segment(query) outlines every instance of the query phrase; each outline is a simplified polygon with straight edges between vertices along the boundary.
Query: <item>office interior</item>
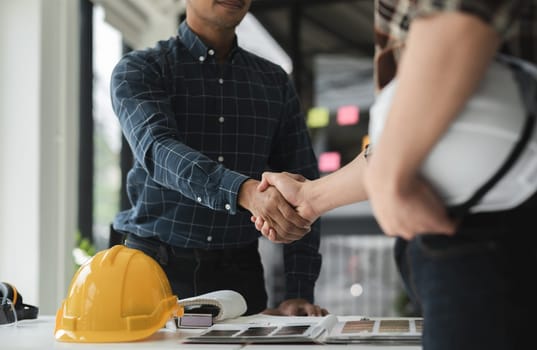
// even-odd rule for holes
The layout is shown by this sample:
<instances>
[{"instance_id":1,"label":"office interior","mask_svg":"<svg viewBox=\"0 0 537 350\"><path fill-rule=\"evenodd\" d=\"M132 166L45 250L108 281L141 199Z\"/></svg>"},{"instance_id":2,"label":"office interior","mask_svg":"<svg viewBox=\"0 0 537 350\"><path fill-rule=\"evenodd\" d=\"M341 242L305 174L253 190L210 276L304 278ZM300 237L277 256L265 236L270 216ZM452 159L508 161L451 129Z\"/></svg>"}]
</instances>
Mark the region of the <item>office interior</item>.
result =
<instances>
[{"instance_id":1,"label":"office interior","mask_svg":"<svg viewBox=\"0 0 537 350\"><path fill-rule=\"evenodd\" d=\"M27 303L39 306L42 314L53 315L64 297L74 272L79 264L97 251L108 248L111 243L109 226L116 212L127 204L123 184L130 156L111 108L108 87L111 69L124 52L149 46L176 33L178 24L184 17L184 0L18 0L0 1L0 165L0 279L11 282L22 292ZM277 62L292 76L299 94L322 175L335 171L359 153L367 139L368 109L373 101L373 1L350 0L255 0L250 13L238 29L239 45ZM410 312L393 261L391 249L393 241L382 234L366 202L333 210L323 216L321 249L324 264L316 287L316 302L336 314L362 314L382 316L404 316ZM261 249L265 264L269 303L278 300L282 287L281 247L262 239Z\"/></svg>"}]
</instances>

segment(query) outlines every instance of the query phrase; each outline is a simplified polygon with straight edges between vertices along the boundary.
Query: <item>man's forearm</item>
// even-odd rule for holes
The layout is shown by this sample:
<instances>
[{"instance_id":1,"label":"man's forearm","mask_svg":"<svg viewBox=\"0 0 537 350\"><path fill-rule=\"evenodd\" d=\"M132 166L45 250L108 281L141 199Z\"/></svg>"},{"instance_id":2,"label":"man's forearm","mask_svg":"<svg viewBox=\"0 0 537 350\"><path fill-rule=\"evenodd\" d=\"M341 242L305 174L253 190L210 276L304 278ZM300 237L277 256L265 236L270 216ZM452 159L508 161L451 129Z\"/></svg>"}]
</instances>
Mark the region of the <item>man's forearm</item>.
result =
<instances>
[{"instance_id":1,"label":"man's forearm","mask_svg":"<svg viewBox=\"0 0 537 350\"><path fill-rule=\"evenodd\" d=\"M367 200L367 195L364 188L363 181L363 175L366 165L366 160L364 156L364 152L362 152L351 162L336 172L327 175L317 180L306 183L303 191L307 201L319 216L335 208L357 202Z\"/></svg>"},{"instance_id":2,"label":"man's forearm","mask_svg":"<svg viewBox=\"0 0 537 350\"><path fill-rule=\"evenodd\" d=\"M497 33L489 26L476 17L461 13L447 13L414 20L410 30L407 44L397 76L398 88L382 135L375 149L375 154L371 161L371 167L378 167L374 173L388 177L396 176L402 179L409 178L415 175L424 159L458 113L475 89L483 75L488 63L496 51L499 41Z\"/></svg>"}]
</instances>

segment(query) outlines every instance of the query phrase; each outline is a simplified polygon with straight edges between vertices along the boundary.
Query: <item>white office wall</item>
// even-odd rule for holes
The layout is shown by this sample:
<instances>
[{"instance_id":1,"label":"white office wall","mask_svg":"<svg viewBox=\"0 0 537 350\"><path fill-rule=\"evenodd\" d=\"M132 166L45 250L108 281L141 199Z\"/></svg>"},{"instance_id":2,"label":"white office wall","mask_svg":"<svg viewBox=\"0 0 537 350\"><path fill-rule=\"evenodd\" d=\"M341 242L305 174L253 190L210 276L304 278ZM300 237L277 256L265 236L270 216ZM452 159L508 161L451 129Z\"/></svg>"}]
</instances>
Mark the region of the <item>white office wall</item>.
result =
<instances>
[{"instance_id":1,"label":"white office wall","mask_svg":"<svg viewBox=\"0 0 537 350\"><path fill-rule=\"evenodd\" d=\"M73 270L71 254L76 226L76 220L78 113L78 1L68 0L19 0L15 1L0 1L0 248L0 280L13 283L23 295L25 302L40 306L40 314L54 314L66 292Z\"/></svg>"}]
</instances>

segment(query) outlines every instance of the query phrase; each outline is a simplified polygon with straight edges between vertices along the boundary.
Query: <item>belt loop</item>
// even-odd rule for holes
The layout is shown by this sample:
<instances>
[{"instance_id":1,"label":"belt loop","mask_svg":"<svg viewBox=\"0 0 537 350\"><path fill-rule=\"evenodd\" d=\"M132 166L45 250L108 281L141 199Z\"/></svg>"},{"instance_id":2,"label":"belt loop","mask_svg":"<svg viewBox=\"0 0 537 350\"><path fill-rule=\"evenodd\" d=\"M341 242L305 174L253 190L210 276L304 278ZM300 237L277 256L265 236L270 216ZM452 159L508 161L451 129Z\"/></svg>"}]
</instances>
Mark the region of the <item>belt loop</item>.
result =
<instances>
[{"instance_id":1,"label":"belt loop","mask_svg":"<svg viewBox=\"0 0 537 350\"><path fill-rule=\"evenodd\" d=\"M168 262L168 257L167 246L163 244L160 244L158 253L159 263L163 266L167 266Z\"/></svg>"}]
</instances>

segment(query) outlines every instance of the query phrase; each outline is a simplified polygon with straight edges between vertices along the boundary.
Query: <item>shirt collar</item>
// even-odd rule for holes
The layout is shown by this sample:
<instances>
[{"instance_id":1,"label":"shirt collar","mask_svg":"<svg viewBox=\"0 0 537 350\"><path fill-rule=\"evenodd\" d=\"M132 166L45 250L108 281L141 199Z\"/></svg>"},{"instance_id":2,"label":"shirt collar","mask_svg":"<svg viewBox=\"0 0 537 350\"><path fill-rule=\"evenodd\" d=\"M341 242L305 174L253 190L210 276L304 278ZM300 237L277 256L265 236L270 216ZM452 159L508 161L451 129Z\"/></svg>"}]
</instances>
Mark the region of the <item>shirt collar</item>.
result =
<instances>
[{"instance_id":1,"label":"shirt collar","mask_svg":"<svg viewBox=\"0 0 537 350\"><path fill-rule=\"evenodd\" d=\"M184 20L180 25L178 31L179 36L182 42L188 50L189 50L193 57L201 62L205 61L209 56L214 56L215 52L214 49L207 46L205 44L190 28ZM236 59L241 56L236 54L241 51L238 45L237 36L235 36L233 45L230 54L229 58L232 62Z\"/></svg>"}]
</instances>

